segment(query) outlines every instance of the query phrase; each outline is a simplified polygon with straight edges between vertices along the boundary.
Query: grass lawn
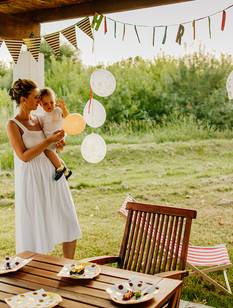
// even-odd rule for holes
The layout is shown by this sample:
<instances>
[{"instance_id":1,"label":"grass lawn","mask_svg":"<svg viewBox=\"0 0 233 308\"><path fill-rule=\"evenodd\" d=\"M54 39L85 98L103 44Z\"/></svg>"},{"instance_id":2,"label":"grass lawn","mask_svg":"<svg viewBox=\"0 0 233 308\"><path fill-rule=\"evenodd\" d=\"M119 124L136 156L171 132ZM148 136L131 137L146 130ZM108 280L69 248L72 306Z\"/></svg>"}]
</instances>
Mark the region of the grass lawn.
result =
<instances>
[{"instance_id":1,"label":"grass lawn","mask_svg":"<svg viewBox=\"0 0 233 308\"><path fill-rule=\"evenodd\" d=\"M191 235L192 243L202 245L226 243L229 251L231 260L233 260L233 141L225 139L194 140L192 141L156 143L142 140L135 143L109 143L106 159L102 163L95 165L86 163L81 157L79 145L67 145L63 158L73 171L73 175L69 181L83 233L83 239L79 241L76 253L76 259L97 255L118 253L124 227L125 220L117 212L127 193L131 193L138 201L175 205L181 207L197 209L198 214L197 218L193 223ZM14 181L12 172L3 170L0 180L0 253L1 257L15 253L14 228ZM187 278L184 285L182 298L220 308L233 307L233 298L219 293L210 286L204 283L198 278ZM1 145L0 154L6 160L9 152L8 145ZM61 249L58 245L51 254L61 255ZM233 289L233 267L229 272L230 283ZM222 275L212 274L219 282L223 282Z\"/></svg>"}]
</instances>

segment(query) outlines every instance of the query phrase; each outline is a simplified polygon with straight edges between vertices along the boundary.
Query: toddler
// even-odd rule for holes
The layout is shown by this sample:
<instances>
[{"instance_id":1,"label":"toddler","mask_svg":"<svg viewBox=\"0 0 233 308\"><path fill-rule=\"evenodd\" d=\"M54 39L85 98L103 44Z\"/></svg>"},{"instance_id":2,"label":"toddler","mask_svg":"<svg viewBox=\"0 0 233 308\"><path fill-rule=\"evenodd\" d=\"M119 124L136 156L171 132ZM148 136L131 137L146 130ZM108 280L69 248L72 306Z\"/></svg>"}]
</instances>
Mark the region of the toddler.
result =
<instances>
[{"instance_id":1,"label":"toddler","mask_svg":"<svg viewBox=\"0 0 233 308\"><path fill-rule=\"evenodd\" d=\"M65 104L63 100L56 101L55 94L53 90L49 88L45 88L41 90L40 95L41 99L40 104L44 111L44 113L39 116L40 123L42 127L44 133L46 137L50 136L55 132L62 129L62 124L63 120L69 113ZM44 151L45 154L49 159L55 167L55 176L54 178L56 181L60 179L63 174L64 174L67 180L71 175L72 171L68 169L63 161L59 157L56 151L56 145L52 144L49 148Z\"/></svg>"}]
</instances>

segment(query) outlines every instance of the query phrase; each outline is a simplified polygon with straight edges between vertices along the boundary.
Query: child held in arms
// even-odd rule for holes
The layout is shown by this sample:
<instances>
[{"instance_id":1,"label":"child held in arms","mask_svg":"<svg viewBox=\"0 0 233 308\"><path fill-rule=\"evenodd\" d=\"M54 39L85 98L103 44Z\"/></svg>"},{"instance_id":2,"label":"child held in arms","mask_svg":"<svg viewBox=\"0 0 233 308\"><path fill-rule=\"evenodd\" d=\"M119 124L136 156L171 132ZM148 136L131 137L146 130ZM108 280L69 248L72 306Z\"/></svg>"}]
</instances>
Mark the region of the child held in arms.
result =
<instances>
[{"instance_id":1,"label":"child held in arms","mask_svg":"<svg viewBox=\"0 0 233 308\"><path fill-rule=\"evenodd\" d=\"M44 133L46 137L50 136L55 132L62 129L62 124L63 120L69 113L69 112L63 100L59 100L56 102L55 94L53 90L49 88L45 88L40 91L40 97L41 99L40 104L44 111L44 113L39 116L40 123L42 127ZM62 159L60 159L57 153L56 146L54 143L49 148L44 151L45 154L54 166L55 168L55 176L54 178L56 181L60 179L63 174L64 174L67 180L71 175L72 171L68 169Z\"/></svg>"}]
</instances>

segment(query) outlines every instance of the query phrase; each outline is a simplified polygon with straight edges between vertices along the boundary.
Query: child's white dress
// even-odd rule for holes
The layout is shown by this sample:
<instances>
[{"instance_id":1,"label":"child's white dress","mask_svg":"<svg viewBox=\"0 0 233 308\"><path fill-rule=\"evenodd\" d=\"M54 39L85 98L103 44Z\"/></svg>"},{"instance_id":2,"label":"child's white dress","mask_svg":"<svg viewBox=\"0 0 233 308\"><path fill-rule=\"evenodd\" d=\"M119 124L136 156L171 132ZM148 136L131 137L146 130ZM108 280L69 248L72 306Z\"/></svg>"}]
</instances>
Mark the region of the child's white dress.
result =
<instances>
[{"instance_id":1,"label":"child's white dress","mask_svg":"<svg viewBox=\"0 0 233 308\"><path fill-rule=\"evenodd\" d=\"M65 176L63 175L59 181L53 180L54 167L44 152L28 162L21 161L14 152L15 172L15 198L16 220L16 252L19 253L23 251L28 250L39 253L46 253L52 250L54 246L59 243L72 241L81 237L81 232L72 198ZM38 131L33 131L29 130L21 123L15 119L11 119L24 131L22 138L26 148L30 148L42 142L45 138L42 130Z\"/></svg>"}]
</instances>

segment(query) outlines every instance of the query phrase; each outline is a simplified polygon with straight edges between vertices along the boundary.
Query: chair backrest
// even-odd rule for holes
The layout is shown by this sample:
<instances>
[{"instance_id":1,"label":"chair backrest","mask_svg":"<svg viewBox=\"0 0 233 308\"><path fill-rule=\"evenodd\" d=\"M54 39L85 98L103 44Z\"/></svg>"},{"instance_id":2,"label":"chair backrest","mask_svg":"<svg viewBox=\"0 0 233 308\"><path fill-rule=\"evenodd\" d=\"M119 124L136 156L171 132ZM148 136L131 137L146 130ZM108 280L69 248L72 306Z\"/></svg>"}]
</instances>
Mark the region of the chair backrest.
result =
<instances>
[{"instance_id":1,"label":"chair backrest","mask_svg":"<svg viewBox=\"0 0 233 308\"><path fill-rule=\"evenodd\" d=\"M119 266L124 269L151 274L174 270L184 270L186 265L187 255L192 219L196 218L196 211L192 210L159 205L145 204L134 202L128 202L126 208L128 212L124 235L121 246L120 253L120 259Z\"/></svg>"}]
</instances>

